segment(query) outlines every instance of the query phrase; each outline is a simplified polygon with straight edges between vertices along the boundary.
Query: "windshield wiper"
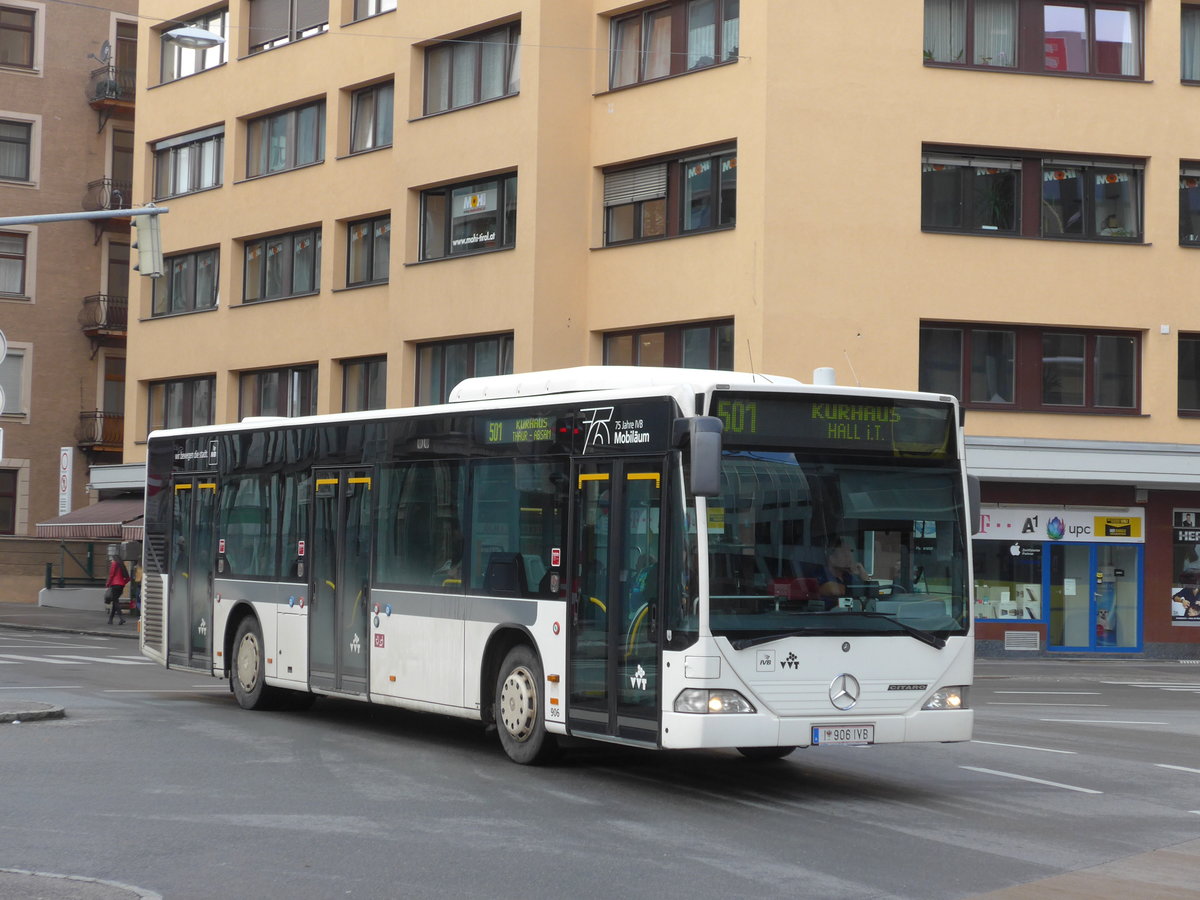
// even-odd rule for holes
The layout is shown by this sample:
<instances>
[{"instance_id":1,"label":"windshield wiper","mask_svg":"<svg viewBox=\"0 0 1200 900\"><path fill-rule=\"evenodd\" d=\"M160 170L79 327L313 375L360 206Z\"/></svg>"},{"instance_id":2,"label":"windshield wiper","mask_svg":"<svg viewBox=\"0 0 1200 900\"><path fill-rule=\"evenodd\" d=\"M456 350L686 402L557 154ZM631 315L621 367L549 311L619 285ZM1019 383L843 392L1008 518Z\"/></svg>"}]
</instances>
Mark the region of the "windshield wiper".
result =
<instances>
[{"instance_id":1,"label":"windshield wiper","mask_svg":"<svg viewBox=\"0 0 1200 900\"><path fill-rule=\"evenodd\" d=\"M787 638L814 635L846 634L846 630L829 628L813 628L771 634L729 641L731 646L738 651L762 644ZM897 626L909 635L937 649L946 647L946 640L935 634L912 626L885 613L858 611L850 614L872 618L882 618Z\"/></svg>"}]
</instances>

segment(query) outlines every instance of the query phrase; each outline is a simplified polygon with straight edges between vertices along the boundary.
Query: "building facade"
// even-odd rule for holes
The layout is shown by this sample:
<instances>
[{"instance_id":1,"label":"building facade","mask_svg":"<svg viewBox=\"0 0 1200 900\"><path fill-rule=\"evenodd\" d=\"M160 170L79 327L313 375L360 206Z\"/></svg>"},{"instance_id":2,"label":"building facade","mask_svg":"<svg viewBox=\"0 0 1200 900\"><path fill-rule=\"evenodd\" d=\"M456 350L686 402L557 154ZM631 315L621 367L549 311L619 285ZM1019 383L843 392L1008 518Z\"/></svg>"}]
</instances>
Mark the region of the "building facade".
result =
<instances>
[{"instance_id":1,"label":"building facade","mask_svg":"<svg viewBox=\"0 0 1200 900\"><path fill-rule=\"evenodd\" d=\"M1187 3L936 0L871 4L718 0L564 3L559 0L235 0L217 6L154 0L142 5L134 176L136 201L162 203L166 275L132 286L125 452L137 460L151 428L441 401L462 376L596 363L668 364L766 371L807 378L815 367L834 366L842 382L956 393L966 405L970 465L983 477L989 527L976 547L980 647L997 654L1082 652L1196 657L1199 645L1183 567L1200 500L1200 316L1189 309L1187 283L1200 239L1200 128L1183 115L1200 84L1200 18ZM167 33L183 22L226 38L214 48L185 47Z\"/></svg>"},{"instance_id":2,"label":"building facade","mask_svg":"<svg viewBox=\"0 0 1200 900\"><path fill-rule=\"evenodd\" d=\"M103 222L80 221L0 225L0 325L9 346L0 368L4 399L0 413L0 573L0 601L32 601L44 581L43 560L58 557L56 546L37 547L37 524L89 504L89 465L120 462L124 441L123 424L126 324L129 272L129 219ZM0 217L9 218L128 207L132 183L137 25L135 0L115 0L104 8L27 0L0 0ZM85 570L73 564L66 574L77 578Z\"/></svg>"}]
</instances>

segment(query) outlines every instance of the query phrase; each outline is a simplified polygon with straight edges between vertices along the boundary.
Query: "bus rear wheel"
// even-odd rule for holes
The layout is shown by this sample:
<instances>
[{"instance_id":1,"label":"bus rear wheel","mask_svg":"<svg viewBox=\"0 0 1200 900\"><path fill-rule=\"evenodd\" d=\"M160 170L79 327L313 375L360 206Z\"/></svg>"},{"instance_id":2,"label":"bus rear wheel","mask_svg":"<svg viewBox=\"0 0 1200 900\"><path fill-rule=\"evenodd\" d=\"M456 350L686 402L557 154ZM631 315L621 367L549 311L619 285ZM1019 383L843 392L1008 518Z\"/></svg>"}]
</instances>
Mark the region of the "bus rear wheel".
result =
<instances>
[{"instance_id":1,"label":"bus rear wheel","mask_svg":"<svg viewBox=\"0 0 1200 900\"><path fill-rule=\"evenodd\" d=\"M556 740L545 731L542 691L544 677L540 660L529 646L522 644L511 649L505 657L498 673L495 691L495 718L501 745L510 759L519 764L534 765L543 763L552 758L557 749Z\"/></svg>"},{"instance_id":2,"label":"bus rear wheel","mask_svg":"<svg viewBox=\"0 0 1200 900\"><path fill-rule=\"evenodd\" d=\"M779 746L777 747L740 747L736 748L739 753L747 759L755 761L768 761L781 759L791 754L797 748L793 746Z\"/></svg>"},{"instance_id":3,"label":"bus rear wheel","mask_svg":"<svg viewBox=\"0 0 1200 900\"><path fill-rule=\"evenodd\" d=\"M240 707L251 710L270 708L276 699L278 691L265 685L265 662L264 645L261 629L256 618L247 615L239 624L234 640L231 678L234 695Z\"/></svg>"}]
</instances>

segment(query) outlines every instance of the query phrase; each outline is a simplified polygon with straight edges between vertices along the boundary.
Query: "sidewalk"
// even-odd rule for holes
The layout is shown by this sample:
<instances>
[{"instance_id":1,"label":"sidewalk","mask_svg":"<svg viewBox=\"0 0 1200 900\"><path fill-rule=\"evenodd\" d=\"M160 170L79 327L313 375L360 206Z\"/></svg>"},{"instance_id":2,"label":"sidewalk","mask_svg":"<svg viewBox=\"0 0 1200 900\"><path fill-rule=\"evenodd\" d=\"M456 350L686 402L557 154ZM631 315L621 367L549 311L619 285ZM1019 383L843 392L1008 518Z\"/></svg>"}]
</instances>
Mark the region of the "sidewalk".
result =
<instances>
[{"instance_id":1,"label":"sidewalk","mask_svg":"<svg viewBox=\"0 0 1200 900\"><path fill-rule=\"evenodd\" d=\"M63 631L77 633L137 639L140 620L125 613L125 625L118 625L115 618L112 625L107 624L107 609L102 606L94 610L85 610L40 606L35 603L0 603L0 627L45 631Z\"/></svg>"}]
</instances>

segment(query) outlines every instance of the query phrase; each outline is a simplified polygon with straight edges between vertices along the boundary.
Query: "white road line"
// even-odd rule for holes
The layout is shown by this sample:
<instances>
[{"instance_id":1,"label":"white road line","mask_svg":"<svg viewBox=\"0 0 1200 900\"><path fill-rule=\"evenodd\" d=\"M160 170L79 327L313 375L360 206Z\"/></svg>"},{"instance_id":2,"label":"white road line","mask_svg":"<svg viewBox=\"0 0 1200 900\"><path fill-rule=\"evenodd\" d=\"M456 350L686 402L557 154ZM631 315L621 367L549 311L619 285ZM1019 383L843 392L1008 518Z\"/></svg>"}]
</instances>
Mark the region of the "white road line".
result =
<instances>
[{"instance_id":1,"label":"white road line","mask_svg":"<svg viewBox=\"0 0 1200 900\"><path fill-rule=\"evenodd\" d=\"M57 659L46 657L42 657L26 656L14 654L0 654L0 660L13 660L21 662L27 662L44 663L62 665L78 665L77 661Z\"/></svg>"},{"instance_id":2,"label":"white road line","mask_svg":"<svg viewBox=\"0 0 1200 900\"><path fill-rule=\"evenodd\" d=\"M1180 771L1197 774L1200 774L1200 769L1166 764L1154 764L1158 767L1167 769Z\"/></svg>"},{"instance_id":3,"label":"white road line","mask_svg":"<svg viewBox=\"0 0 1200 900\"><path fill-rule=\"evenodd\" d=\"M986 701L986 705L1011 705L1052 707L1097 708L1109 708L1108 704L1057 702L1042 703L1031 701Z\"/></svg>"},{"instance_id":4,"label":"white road line","mask_svg":"<svg viewBox=\"0 0 1200 900\"><path fill-rule=\"evenodd\" d=\"M77 689L83 688L83 685L46 685L33 688L26 686L0 686L0 690L19 690L23 691L34 690Z\"/></svg>"},{"instance_id":5,"label":"white road line","mask_svg":"<svg viewBox=\"0 0 1200 900\"><path fill-rule=\"evenodd\" d=\"M1135 722L1119 721L1116 719L1043 719L1044 722L1067 722L1071 725L1170 725L1170 722Z\"/></svg>"},{"instance_id":6,"label":"white road line","mask_svg":"<svg viewBox=\"0 0 1200 900\"><path fill-rule=\"evenodd\" d=\"M1071 751L1011 744L1005 743L985 741L972 738L971 742L981 744L1004 747L1062 754L1077 755L1077 751Z\"/></svg>"},{"instance_id":7,"label":"white road line","mask_svg":"<svg viewBox=\"0 0 1200 900\"><path fill-rule=\"evenodd\" d=\"M1064 691L993 691L992 693L998 694L1015 695L1032 695L1045 696L1054 695L1061 696L1065 695L1078 696L1086 695L1089 696L1098 696L1102 692Z\"/></svg>"},{"instance_id":8,"label":"white road line","mask_svg":"<svg viewBox=\"0 0 1200 900\"><path fill-rule=\"evenodd\" d=\"M1193 814L1195 814L1200 815L1200 810L1192 810L1194 811L1189 811Z\"/></svg>"},{"instance_id":9,"label":"white road line","mask_svg":"<svg viewBox=\"0 0 1200 900\"><path fill-rule=\"evenodd\" d=\"M139 660L135 661L113 657L87 656L79 655L65 655L59 654L52 658L61 659L69 659L87 662L95 662L129 666L130 665L140 665L149 664L150 660Z\"/></svg>"},{"instance_id":10,"label":"white road line","mask_svg":"<svg viewBox=\"0 0 1200 900\"><path fill-rule=\"evenodd\" d=\"M1116 682L1110 681L1101 683L1105 684L1144 687L1183 687L1200 688L1200 683L1172 682Z\"/></svg>"},{"instance_id":11,"label":"white road line","mask_svg":"<svg viewBox=\"0 0 1200 900\"><path fill-rule=\"evenodd\" d=\"M167 693L196 693L197 691L208 690L212 691L219 690L228 692L228 687L210 687L186 689L154 689L150 688L144 689L106 689L101 692L106 693L150 693L154 694Z\"/></svg>"},{"instance_id":12,"label":"white road line","mask_svg":"<svg viewBox=\"0 0 1200 900\"><path fill-rule=\"evenodd\" d=\"M960 766L960 768L982 773L1050 786L1087 794L1103 794L1101 791L1075 786L1039 779L1014 773L1010 773L989 769L967 766Z\"/></svg>"}]
</instances>

